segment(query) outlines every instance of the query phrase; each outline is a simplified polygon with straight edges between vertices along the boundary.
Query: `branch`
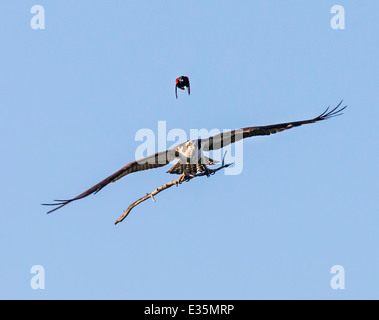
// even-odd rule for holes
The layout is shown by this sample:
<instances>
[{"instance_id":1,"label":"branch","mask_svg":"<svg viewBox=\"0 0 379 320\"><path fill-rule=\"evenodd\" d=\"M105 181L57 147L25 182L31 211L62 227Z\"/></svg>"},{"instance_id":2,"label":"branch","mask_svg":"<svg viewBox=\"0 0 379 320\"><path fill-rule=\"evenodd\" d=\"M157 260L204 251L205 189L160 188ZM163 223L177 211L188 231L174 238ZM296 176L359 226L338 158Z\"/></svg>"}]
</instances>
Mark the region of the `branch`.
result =
<instances>
[{"instance_id":1,"label":"branch","mask_svg":"<svg viewBox=\"0 0 379 320\"><path fill-rule=\"evenodd\" d=\"M209 177L214 174L218 171L231 165L231 163L227 164L224 164L224 158L222 163L223 164L219 167L215 169L209 169L206 171L198 173L194 175L185 175L184 173L177 179L169 182L157 188L152 192L147 194L134 202L130 205L120 218L115 221L115 225L120 222L124 220L133 208L137 206L139 204L150 198L155 202L154 196L163 191L173 186L174 185L178 186L178 185L183 183L184 182L188 182L194 178L202 176L206 176Z\"/></svg>"}]
</instances>

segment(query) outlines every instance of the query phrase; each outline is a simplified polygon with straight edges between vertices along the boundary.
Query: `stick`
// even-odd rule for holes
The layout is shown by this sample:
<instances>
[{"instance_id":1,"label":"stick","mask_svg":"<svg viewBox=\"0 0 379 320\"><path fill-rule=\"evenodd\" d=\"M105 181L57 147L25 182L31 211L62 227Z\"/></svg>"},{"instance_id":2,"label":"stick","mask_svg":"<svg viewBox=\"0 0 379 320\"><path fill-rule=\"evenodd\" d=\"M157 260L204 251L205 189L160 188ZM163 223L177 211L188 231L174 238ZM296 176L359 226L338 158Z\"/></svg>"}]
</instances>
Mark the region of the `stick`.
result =
<instances>
[{"instance_id":1,"label":"stick","mask_svg":"<svg viewBox=\"0 0 379 320\"><path fill-rule=\"evenodd\" d=\"M124 220L133 208L137 206L137 205L150 198L155 202L154 196L163 191L173 186L174 185L178 186L178 185L191 180L194 178L202 176L209 176L214 174L218 171L231 165L231 163L229 164L224 164L224 158L222 163L223 164L219 167L215 169L208 169L208 172L201 172L194 175L185 175L184 173L177 179L169 182L157 188L152 192L147 194L134 202L130 205L120 218L115 221L115 225Z\"/></svg>"}]
</instances>

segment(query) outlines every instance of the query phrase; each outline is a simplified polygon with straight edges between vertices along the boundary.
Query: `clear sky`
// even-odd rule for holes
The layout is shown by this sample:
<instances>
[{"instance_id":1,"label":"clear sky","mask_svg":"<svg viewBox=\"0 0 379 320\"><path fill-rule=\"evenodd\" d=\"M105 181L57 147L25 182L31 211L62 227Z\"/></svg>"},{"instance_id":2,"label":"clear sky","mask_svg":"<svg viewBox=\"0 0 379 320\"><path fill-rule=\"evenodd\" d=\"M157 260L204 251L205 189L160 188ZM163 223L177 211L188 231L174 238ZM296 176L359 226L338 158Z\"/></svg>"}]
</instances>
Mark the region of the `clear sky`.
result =
<instances>
[{"instance_id":1,"label":"clear sky","mask_svg":"<svg viewBox=\"0 0 379 320\"><path fill-rule=\"evenodd\" d=\"M0 299L379 299L378 129L379 1L104 1L6 1L0 3L0 123L1 145L0 240ZM317 116L329 105L336 106L342 98L348 107L343 116L270 136L247 139L243 145L243 172L229 177L221 172L210 178L200 178L158 194L156 204L149 200L136 207L125 221L114 227L114 222L132 202L174 177L165 173L169 167L132 174L108 186L95 195L73 203L50 215L41 204L56 199L74 197L133 160L139 142L134 138L140 129L158 130L158 121L166 121L167 131L177 128L189 133L191 129L229 129L307 119ZM333 29L331 8L338 3L345 9L345 29ZM31 7L38 4L45 9L45 29L33 29ZM45 289L31 289L32 269L37 264L45 270ZM340 264L344 269L345 289L333 290L331 268ZM189 75L192 95L180 90L177 101L174 92L175 77Z\"/></svg>"}]
</instances>

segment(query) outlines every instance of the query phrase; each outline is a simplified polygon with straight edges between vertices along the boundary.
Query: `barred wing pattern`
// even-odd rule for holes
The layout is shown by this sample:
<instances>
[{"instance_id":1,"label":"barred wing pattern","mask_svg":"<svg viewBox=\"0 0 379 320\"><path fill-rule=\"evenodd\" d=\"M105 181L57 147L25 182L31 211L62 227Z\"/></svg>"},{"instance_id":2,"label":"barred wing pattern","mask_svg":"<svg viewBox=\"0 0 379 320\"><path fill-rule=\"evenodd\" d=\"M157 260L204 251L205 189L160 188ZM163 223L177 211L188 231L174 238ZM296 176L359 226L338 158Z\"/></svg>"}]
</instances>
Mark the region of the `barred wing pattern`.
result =
<instances>
[{"instance_id":1,"label":"barred wing pattern","mask_svg":"<svg viewBox=\"0 0 379 320\"><path fill-rule=\"evenodd\" d=\"M203 151L217 150L231 144L246 138L254 136L269 135L273 134L296 127L306 124L314 123L320 121L324 120L329 119L336 116L342 115L342 111L347 107L339 108L343 102L341 101L335 108L329 111L329 107L319 116L312 119L300 121L292 122L263 126L249 127L218 134L210 138L202 139L202 147Z\"/></svg>"},{"instance_id":2,"label":"barred wing pattern","mask_svg":"<svg viewBox=\"0 0 379 320\"><path fill-rule=\"evenodd\" d=\"M159 152L152 155L132 162L128 164L105 179L90 188L74 198L65 200L55 200L57 203L47 204L42 205L54 206L58 206L48 212L48 214L66 205L71 202L84 198L92 194L96 194L98 192L107 185L118 180L127 175L131 173L161 167L166 165L175 159L179 155L174 149L170 149L165 151Z\"/></svg>"}]
</instances>

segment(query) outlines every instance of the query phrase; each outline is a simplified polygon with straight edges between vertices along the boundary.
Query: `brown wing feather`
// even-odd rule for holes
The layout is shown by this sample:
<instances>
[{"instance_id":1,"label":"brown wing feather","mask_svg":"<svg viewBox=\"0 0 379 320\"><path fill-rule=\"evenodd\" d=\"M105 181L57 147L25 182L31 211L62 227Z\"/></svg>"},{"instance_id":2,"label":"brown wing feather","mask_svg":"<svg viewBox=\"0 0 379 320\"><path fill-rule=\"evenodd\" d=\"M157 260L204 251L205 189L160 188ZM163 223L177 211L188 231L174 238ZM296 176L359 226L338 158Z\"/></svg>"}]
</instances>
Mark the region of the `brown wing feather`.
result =
<instances>
[{"instance_id":1,"label":"brown wing feather","mask_svg":"<svg viewBox=\"0 0 379 320\"><path fill-rule=\"evenodd\" d=\"M296 127L306 124L314 123L320 121L328 119L335 116L341 115L346 106L342 108L338 109L342 103L342 100L335 108L330 111L328 107L321 115L312 119L300 121L277 124L264 126L250 127L240 129L216 135L207 139L202 139L203 151L216 150L222 148L230 144L249 137L263 135L268 135L273 134Z\"/></svg>"},{"instance_id":2,"label":"brown wing feather","mask_svg":"<svg viewBox=\"0 0 379 320\"><path fill-rule=\"evenodd\" d=\"M125 166L111 175L74 198L65 200L54 200L58 203L46 204L41 205L59 206L49 211L48 213L55 211L73 201L75 201L96 193L109 184L116 181L129 174L135 172L142 171L150 169L164 166L171 162L177 156L177 152L172 149L156 153L152 155L130 163Z\"/></svg>"}]
</instances>

